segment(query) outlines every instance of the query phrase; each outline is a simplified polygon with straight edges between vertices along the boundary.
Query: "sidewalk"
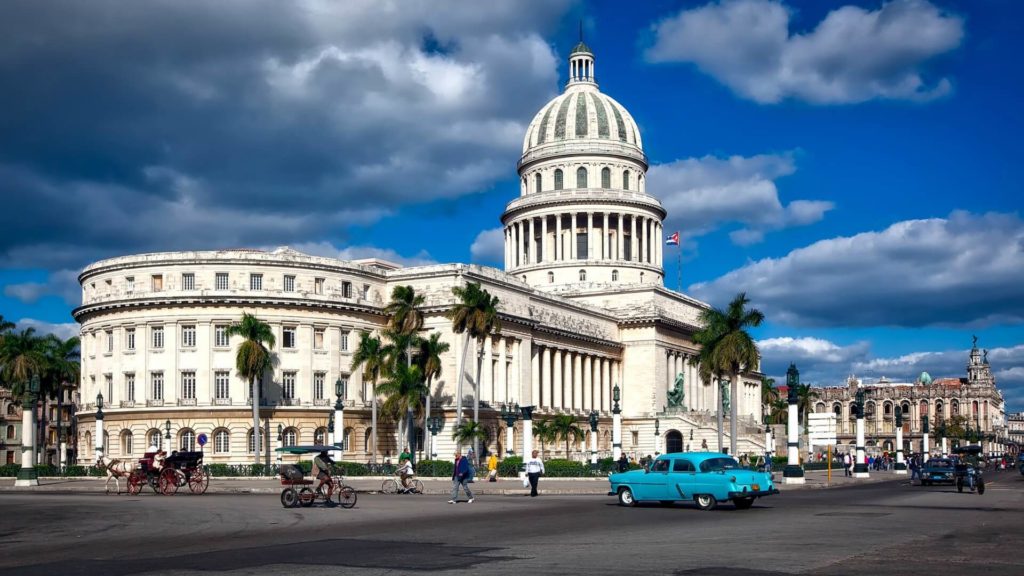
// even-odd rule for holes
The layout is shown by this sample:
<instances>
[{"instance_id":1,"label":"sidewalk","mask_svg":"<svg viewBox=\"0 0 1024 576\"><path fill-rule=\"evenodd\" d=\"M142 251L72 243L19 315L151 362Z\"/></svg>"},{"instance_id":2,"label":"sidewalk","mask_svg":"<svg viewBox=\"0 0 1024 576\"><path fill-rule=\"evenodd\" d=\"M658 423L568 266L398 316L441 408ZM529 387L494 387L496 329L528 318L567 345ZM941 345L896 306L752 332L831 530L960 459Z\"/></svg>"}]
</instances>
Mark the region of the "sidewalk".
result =
<instances>
[{"instance_id":1,"label":"sidewalk","mask_svg":"<svg viewBox=\"0 0 1024 576\"><path fill-rule=\"evenodd\" d=\"M0 482L0 493L50 492L57 493L104 493L104 478L40 478L38 487L14 487L14 478L2 478ZM826 471L807 471L805 484L786 485L780 471L775 473L776 487L783 493L792 490L820 489L909 478L889 472L872 472L869 479L858 479L843 476L841 470L834 470L829 484ZM547 495L606 495L609 489L608 478L541 478L539 493ZM277 478L214 478L210 482L207 493L212 494L279 494L282 488ZM500 479L494 483L478 480L472 484L472 490L482 495L523 495L529 492L518 479ZM380 476L376 477L346 477L345 482L363 493L371 493L380 491L382 482L391 477ZM451 480L446 478L421 478L425 489L423 493L433 495L445 495L451 492ZM183 487L178 494L189 494L188 487ZM125 491L126 481L122 478L121 489ZM147 486L142 494L152 493Z\"/></svg>"}]
</instances>

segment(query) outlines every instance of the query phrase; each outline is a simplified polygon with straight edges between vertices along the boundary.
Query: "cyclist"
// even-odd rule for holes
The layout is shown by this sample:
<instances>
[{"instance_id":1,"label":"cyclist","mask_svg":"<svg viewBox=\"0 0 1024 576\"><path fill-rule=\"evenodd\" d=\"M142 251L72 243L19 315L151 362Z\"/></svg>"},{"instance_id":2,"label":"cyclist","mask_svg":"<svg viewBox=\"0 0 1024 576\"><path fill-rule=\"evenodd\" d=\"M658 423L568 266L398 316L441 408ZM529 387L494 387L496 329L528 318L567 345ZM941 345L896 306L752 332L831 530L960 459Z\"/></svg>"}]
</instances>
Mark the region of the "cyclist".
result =
<instances>
[{"instance_id":1,"label":"cyclist","mask_svg":"<svg viewBox=\"0 0 1024 576\"><path fill-rule=\"evenodd\" d=\"M330 472L334 463L329 455L328 451L325 450L320 452L318 456L314 458L313 465L315 477L319 480L316 490L319 491L325 483L329 486L333 488Z\"/></svg>"},{"instance_id":2,"label":"cyclist","mask_svg":"<svg viewBox=\"0 0 1024 576\"><path fill-rule=\"evenodd\" d=\"M396 472L400 477L402 487L404 491L409 491L410 487L408 482L414 475L413 467L409 459L402 459L400 465Z\"/></svg>"}]
</instances>

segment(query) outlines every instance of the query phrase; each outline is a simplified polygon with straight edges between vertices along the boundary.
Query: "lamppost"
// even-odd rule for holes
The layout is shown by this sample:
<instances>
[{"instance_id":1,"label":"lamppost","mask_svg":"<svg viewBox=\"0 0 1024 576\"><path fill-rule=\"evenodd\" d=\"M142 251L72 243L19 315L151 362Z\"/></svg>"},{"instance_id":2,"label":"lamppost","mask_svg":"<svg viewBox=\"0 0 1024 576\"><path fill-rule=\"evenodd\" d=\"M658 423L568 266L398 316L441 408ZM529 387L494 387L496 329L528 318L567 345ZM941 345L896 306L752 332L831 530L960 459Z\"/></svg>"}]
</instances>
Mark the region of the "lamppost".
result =
<instances>
[{"instance_id":1,"label":"lamppost","mask_svg":"<svg viewBox=\"0 0 1024 576\"><path fill-rule=\"evenodd\" d=\"M783 472L785 484L805 484L804 472L799 463L799 437L798 414L798 400L799 372L793 362L787 370L787 383L788 391L787 395L788 407L787 432L787 464Z\"/></svg>"},{"instance_id":2,"label":"lamppost","mask_svg":"<svg viewBox=\"0 0 1024 576\"><path fill-rule=\"evenodd\" d=\"M621 409L619 404L620 398L620 389L617 383L613 388L613 399L614 403L613 408L613 459L617 462L620 458L622 453L621 422Z\"/></svg>"},{"instance_id":3,"label":"lamppost","mask_svg":"<svg viewBox=\"0 0 1024 576\"><path fill-rule=\"evenodd\" d=\"M523 424L522 428L523 432L523 456L524 460L532 454L533 447L532 418L532 412L535 407L533 406L520 406L520 412L522 416Z\"/></svg>"},{"instance_id":4,"label":"lamppost","mask_svg":"<svg viewBox=\"0 0 1024 576\"><path fill-rule=\"evenodd\" d=\"M277 448L280 450L283 446L283 425L279 423L277 429ZM277 463L280 468L282 461L282 452L277 451Z\"/></svg>"},{"instance_id":5,"label":"lamppost","mask_svg":"<svg viewBox=\"0 0 1024 576\"><path fill-rule=\"evenodd\" d=\"M512 456L514 453L514 427L520 416L520 412L518 404L513 403L511 406L507 403L503 403L501 409L501 417L506 424L506 439L505 443L507 456Z\"/></svg>"},{"instance_id":6,"label":"lamppost","mask_svg":"<svg viewBox=\"0 0 1024 576\"><path fill-rule=\"evenodd\" d=\"M922 442L922 450L924 461L926 463L930 456L929 437L929 419L928 415L924 415L921 417L922 425L922 431L923 435Z\"/></svg>"},{"instance_id":7,"label":"lamppost","mask_svg":"<svg viewBox=\"0 0 1024 576\"><path fill-rule=\"evenodd\" d=\"M765 455L770 464L770 458L772 457L774 445L772 438L772 431L770 423L766 422L765 427Z\"/></svg>"},{"instance_id":8,"label":"lamppost","mask_svg":"<svg viewBox=\"0 0 1024 576\"><path fill-rule=\"evenodd\" d=\"M21 467L18 472L15 486L38 486L38 474L33 461L35 438L35 413L34 409L36 404L40 387L38 375L33 375L22 403L23 411L21 454Z\"/></svg>"},{"instance_id":9,"label":"lamppost","mask_svg":"<svg viewBox=\"0 0 1024 576\"><path fill-rule=\"evenodd\" d=\"M660 455L660 421L658 417L656 417L654 422L655 442L655 456Z\"/></svg>"},{"instance_id":10,"label":"lamppost","mask_svg":"<svg viewBox=\"0 0 1024 576\"><path fill-rule=\"evenodd\" d=\"M102 410L103 406L103 398L102 393L98 393L96 399L97 410L95 418L95 435L96 433L95 444L96 457L97 463L104 455L105 448L104 437L104 415Z\"/></svg>"},{"instance_id":11,"label":"lamppost","mask_svg":"<svg viewBox=\"0 0 1024 576\"><path fill-rule=\"evenodd\" d=\"M598 430L599 416L596 410L592 410L589 416L589 421L591 433L591 456L590 460L592 469L597 467Z\"/></svg>"},{"instance_id":12,"label":"lamppost","mask_svg":"<svg viewBox=\"0 0 1024 576\"><path fill-rule=\"evenodd\" d=\"M343 411L344 407L344 399L347 391L346 382L339 377L335 383L335 387L336 401L334 405L334 411L332 415L334 422L334 432L331 443L338 447L339 450L343 455L345 447L344 442L345 438L344 419Z\"/></svg>"},{"instance_id":13,"label":"lamppost","mask_svg":"<svg viewBox=\"0 0 1024 576\"><path fill-rule=\"evenodd\" d=\"M166 443L165 453L169 455L171 452L171 433L170 435L171 427L171 423L169 419L165 423L165 445ZM258 439L254 439L254 442L258 442Z\"/></svg>"},{"instance_id":14,"label":"lamppost","mask_svg":"<svg viewBox=\"0 0 1024 576\"><path fill-rule=\"evenodd\" d=\"M442 426L441 419L439 416L432 416L428 418L427 426L431 436L431 441L430 446L433 451L431 455L432 460L437 458L436 447L436 434L440 431Z\"/></svg>"},{"instance_id":15,"label":"lamppost","mask_svg":"<svg viewBox=\"0 0 1024 576\"><path fill-rule=\"evenodd\" d=\"M856 418L856 458L853 473L854 478L868 478L869 474L866 462L864 432L865 425L864 418L864 399L865 393L863 389L859 388L855 396Z\"/></svg>"},{"instance_id":16,"label":"lamppost","mask_svg":"<svg viewBox=\"0 0 1024 576\"><path fill-rule=\"evenodd\" d=\"M894 410L896 430L896 454L895 473L903 475L907 474L907 469L904 458L903 441L903 416L901 407L897 405Z\"/></svg>"}]
</instances>

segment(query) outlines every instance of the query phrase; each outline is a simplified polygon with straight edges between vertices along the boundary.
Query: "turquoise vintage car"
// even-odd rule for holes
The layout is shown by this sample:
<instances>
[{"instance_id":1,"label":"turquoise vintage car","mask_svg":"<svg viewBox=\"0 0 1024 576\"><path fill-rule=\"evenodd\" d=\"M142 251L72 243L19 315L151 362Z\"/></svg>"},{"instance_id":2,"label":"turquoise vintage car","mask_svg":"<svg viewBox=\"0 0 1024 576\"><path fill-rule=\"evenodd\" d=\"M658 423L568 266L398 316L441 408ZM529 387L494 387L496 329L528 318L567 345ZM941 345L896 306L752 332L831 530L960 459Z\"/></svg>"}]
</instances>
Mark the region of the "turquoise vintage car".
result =
<instances>
[{"instance_id":1,"label":"turquoise vintage car","mask_svg":"<svg viewBox=\"0 0 1024 576\"><path fill-rule=\"evenodd\" d=\"M703 452L661 454L653 463L649 471L639 470L609 474L611 488L609 495L617 496L620 505L633 506L640 502L649 501L670 504L677 501L694 501L698 508L708 510L714 509L718 502L731 501L737 509L747 509L751 507L755 499L778 493L769 474L741 468L736 460L724 453Z\"/></svg>"}]
</instances>

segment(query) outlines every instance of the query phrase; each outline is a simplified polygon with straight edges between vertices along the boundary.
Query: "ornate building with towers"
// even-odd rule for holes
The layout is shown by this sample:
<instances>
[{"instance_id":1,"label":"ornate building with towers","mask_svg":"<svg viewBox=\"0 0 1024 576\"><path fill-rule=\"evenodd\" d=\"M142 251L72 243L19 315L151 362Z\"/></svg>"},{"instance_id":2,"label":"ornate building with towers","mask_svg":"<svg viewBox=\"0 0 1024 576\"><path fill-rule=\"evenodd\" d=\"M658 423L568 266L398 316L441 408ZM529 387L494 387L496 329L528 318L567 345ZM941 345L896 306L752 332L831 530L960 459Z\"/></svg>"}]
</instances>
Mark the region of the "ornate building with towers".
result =
<instances>
[{"instance_id":1,"label":"ornate building with towers","mask_svg":"<svg viewBox=\"0 0 1024 576\"><path fill-rule=\"evenodd\" d=\"M380 417L377 450L372 447L371 411L373 391L351 361L361 331L379 332L388 320L384 311L394 286L410 286L426 298L424 336L436 331L450 347L431 393L432 415L442 419L437 435L416 448L448 459L454 446L451 436L457 402L469 407L479 393L481 422L488 431L487 450L520 454L532 439L524 436L524 417L540 420L562 413L577 416L588 436L564 452L564 443L548 444L548 457L588 458L594 434L600 457L613 454L612 418L621 418L621 451L634 456L718 446L715 421L718 385L698 381L693 338L704 303L663 286L664 206L646 190L647 161L637 123L623 106L597 89L594 53L581 41L569 55L565 91L542 108L528 127L518 168L522 191L501 214L505 241L504 270L464 264L405 267L378 260L346 261L303 254L292 250L216 250L132 255L95 262L81 272L82 304L73 314L81 324L82 364L78 454L83 462L95 457L97 446L113 457L136 458L153 444L191 450L204 434L207 463L250 463L257 436L272 440L261 444L269 461L272 444L342 443L344 460L381 460L400 451L395 421ZM277 338L273 366L260 382L262 431L252 430L250 387L234 368L239 339L227 336L226 327L251 313L271 326ZM445 314L456 302L451 288L477 282L498 299L502 330L472 344L481 356L462 359L465 334L455 333ZM742 374L736 403L739 415L739 451L762 452L760 373ZM99 396L104 397L102 437L93 434ZM466 396L455 398L459 373L467 376ZM501 418L513 406L524 408L519 420ZM342 422L333 422L335 400L341 400ZM585 423L596 416L597 430L593 433Z\"/></svg>"}]
</instances>

